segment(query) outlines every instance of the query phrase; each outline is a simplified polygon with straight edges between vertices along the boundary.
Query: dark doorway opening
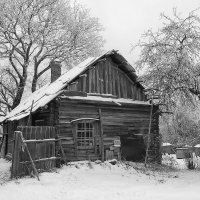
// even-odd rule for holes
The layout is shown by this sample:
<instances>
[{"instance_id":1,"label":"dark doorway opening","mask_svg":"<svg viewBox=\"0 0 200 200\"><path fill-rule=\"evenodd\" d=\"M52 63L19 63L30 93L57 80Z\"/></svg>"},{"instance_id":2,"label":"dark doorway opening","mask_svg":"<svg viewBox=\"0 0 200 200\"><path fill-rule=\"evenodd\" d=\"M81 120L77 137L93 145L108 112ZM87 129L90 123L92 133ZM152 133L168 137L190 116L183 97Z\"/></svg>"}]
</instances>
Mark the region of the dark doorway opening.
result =
<instances>
[{"instance_id":1,"label":"dark doorway opening","mask_svg":"<svg viewBox=\"0 0 200 200\"><path fill-rule=\"evenodd\" d=\"M129 161L140 162L144 161L145 156L145 152L146 146L145 146L143 137L133 136L121 136L121 153L122 159Z\"/></svg>"}]
</instances>

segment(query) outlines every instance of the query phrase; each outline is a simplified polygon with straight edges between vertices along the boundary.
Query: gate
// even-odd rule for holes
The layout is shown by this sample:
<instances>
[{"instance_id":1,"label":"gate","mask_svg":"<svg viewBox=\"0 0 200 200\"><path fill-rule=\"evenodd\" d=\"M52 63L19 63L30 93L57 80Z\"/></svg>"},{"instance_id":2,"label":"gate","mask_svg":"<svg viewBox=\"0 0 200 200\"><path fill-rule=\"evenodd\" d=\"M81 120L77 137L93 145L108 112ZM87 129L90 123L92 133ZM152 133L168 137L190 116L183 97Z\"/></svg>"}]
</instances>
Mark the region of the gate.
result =
<instances>
[{"instance_id":1,"label":"gate","mask_svg":"<svg viewBox=\"0 0 200 200\"><path fill-rule=\"evenodd\" d=\"M33 165L34 163L34 168L36 168L38 172L47 171L51 170L51 169L55 168L56 164L55 147L56 138L55 140L56 132L56 131L54 127L46 126L19 126L16 131L14 137L14 144L12 156L12 164L11 175L12 177L16 177L33 174L31 173L35 170L33 170Z\"/></svg>"}]
</instances>

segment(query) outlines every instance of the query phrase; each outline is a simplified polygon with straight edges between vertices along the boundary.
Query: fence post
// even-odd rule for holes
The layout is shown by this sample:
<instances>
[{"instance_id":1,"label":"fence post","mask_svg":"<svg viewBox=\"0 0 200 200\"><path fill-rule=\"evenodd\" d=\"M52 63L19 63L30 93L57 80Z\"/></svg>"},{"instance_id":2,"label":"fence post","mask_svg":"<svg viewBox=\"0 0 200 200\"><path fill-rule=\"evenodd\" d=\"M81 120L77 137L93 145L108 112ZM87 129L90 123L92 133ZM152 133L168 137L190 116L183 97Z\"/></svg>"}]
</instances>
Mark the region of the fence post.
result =
<instances>
[{"instance_id":1,"label":"fence post","mask_svg":"<svg viewBox=\"0 0 200 200\"><path fill-rule=\"evenodd\" d=\"M19 158L21 157L19 157L21 146L21 132L19 131L15 131L14 134L14 144L12 156L12 161L11 174L11 178L17 178L19 175Z\"/></svg>"},{"instance_id":2,"label":"fence post","mask_svg":"<svg viewBox=\"0 0 200 200\"><path fill-rule=\"evenodd\" d=\"M6 139L8 134L7 133L3 133L3 137L1 141L0 150L0 156L1 158L5 158L6 156L6 141L7 143Z\"/></svg>"},{"instance_id":3,"label":"fence post","mask_svg":"<svg viewBox=\"0 0 200 200\"><path fill-rule=\"evenodd\" d=\"M63 140L59 139L59 144L61 152L65 165L67 164L67 160L65 155L64 150L62 146L62 141Z\"/></svg>"}]
</instances>

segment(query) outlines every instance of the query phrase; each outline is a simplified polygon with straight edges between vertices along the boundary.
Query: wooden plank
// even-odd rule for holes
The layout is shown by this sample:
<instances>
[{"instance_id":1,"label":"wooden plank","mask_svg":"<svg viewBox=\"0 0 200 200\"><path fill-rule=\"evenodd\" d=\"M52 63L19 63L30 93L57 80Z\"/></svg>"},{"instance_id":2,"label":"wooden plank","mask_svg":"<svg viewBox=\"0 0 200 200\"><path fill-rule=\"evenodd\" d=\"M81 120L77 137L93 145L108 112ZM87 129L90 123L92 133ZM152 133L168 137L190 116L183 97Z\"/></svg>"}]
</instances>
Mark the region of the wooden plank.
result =
<instances>
[{"instance_id":1,"label":"wooden plank","mask_svg":"<svg viewBox=\"0 0 200 200\"><path fill-rule=\"evenodd\" d=\"M86 79L87 75L85 74L84 73L83 80L83 92L86 92Z\"/></svg>"},{"instance_id":2,"label":"wooden plank","mask_svg":"<svg viewBox=\"0 0 200 200\"><path fill-rule=\"evenodd\" d=\"M131 99L135 100L134 89L134 85L131 85Z\"/></svg>"},{"instance_id":3,"label":"wooden plank","mask_svg":"<svg viewBox=\"0 0 200 200\"><path fill-rule=\"evenodd\" d=\"M100 119L96 118L77 118L79 119L75 119L71 121L71 123L84 120L85 122L85 120L94 121L98 121Z\"/></svg>"},{"instance_id":4,"label":"wooden plank","mask_svg":"<svg viewBox=\"0 0 200 200\"><path fill-rule=\"evenodd\" d=\"M116 72L115 68L112 68L112 78L113 86L113 90L112 94L115 95L116 95L116 84L115 86L116 81L115 80Z\"/></svg>"},{"instance_id":5,"label":"wooden plank","mask_svg":"<svg viewBox=\"0 0 200 200\"><path fill-rule=\"evenodd\" d=\"M86 91L84 92L89 93L89 70L91 69L89 69L85 72L86 76Z\"/></svg>"},{"instance_id":6,"label":"wooden plank","mask_svg":"<svg viewBox=\"0 0 200 200\"><path fill-rule=\"evenodd\" d=\"M26 143L23 142L23 139L21 131L20 133L20 137L24 147L25 147L26 152L27 151L31 164L32 167L36 176L37 176L38 181L40 181L39 177L38 172L35 165L33 161L30 153Z\"/></svg>"},{"instance_id":7,"label":"wooden plank","mask_svg":"<svg viewBox=\"0 0 200 200\"><path fill-rule=\"evenodd\" d=\"M74 126L72 130L73 132L74 140L75 154L76 158L78 155L78 150L77 137L76 130L76 126Z\"/></svg>"},{"instance_id":8,"label":"wooden plank","mask_svg":"<svg viewBox=\"0 0 200 200\"><path fill-rule=\"evenodd\" d=\"M109 79L109 94L112 94L112 86L113 88L112 81L112 71L111 64L109 61L108 66L108 71L109 77L108 75Z\"/></svg>"},{"instance_id":9,"label":"wooden plank","mask_svg":"<svg viewBox=\"0 0 200 200\"><path fill-rule=\"evenodd\" d=\"M105 77L106 75L105 74L106 72L104 71L106 70L105 67L106 69L105 62L102 62L102 67L101 65L102 71L102 86L103 86L102 90L102 94L106 94L106 81Z\"/></svg>"},{"instance_id":10,"label":"wooden plank","mask_svg":"<svg viewBox=\"0 0 200 200\"><path fill-rule=\"evenodd\" d=\"M121 86L120 81L120 79L119 68L116 72L117 85L118 93L118 97L121 98L121 89L120 84Z\"/></svg>"},{"instance_id":11,"label":"wooden plank","mask_svg":"<svg viewBox=\"0 0 200 200\"><path fill-rule=\"evenodd\" d=\"M103 135L103 124L101 112L101 108L99 108L99 113L100 127L100 132L101 146L101 159L103 163L104 160L104 150Z\"/></svg>"},{"instance_id":12,"label":"wooden plank","mask_svg":"<svg viewBox=\"0 0 200 200\"><path fill-rule=\"evenodd\" d=\"M109 93L108 86L109 81L108 78L108 66L106 62L105 65L105 79L104 77L105 81L105 84L106 88L105 89L105 93L108 94Z\"/></svg>"},{"instance_id":13,"label":"wooden plank","mask_svg":"<svg viewBox=\"0 0 200 200\"><path fill-rule=\"evenodd\" d=\"M89 77L88 75L89 83L88 87L90 87L88 89L90 94L92 91L92 72L93 74L92 69L90 69L89 71L88 69Z\"/></svg>"},{"instance_id":14,"label":"wooden plank","mask_svg":"<svg viewBox=\"0 0 200 200\"><path fill-rule=\"evenodd\" d=\"M12 161L11 174L11 178L17 178L19 175L19 163L20 159L19 161L20 156L21 140L21 132L19 131L15 131L14 134L14 146L12 155L13 155Z\"/></svg>"},{"instance_id":15,"label":"wooden plank","mask_svg":"<svg viewBox=\"0 0 200 200\"><path fill-rule=\"evenodd\" d=\"M145 162L145 168L147 164L148 154L149 156L150 145L151 131L151 124L152 120L153 106L153 102L151 105L150 115L149 128L147 142L147 143L146 147L147 145L146 149Z\"/></svg>"},{"instance_id":16,"label":"wooden plank","mask_svg":"<svg viewBox=\"0 0 200 200\"><path fill-rule=\"evenodd\" d=\"M48 158L43 158L35 160L32 161L35 162L41 162L51 160L61 159L57 157L50 157ZM20 164L26 165L27 164L31 163L31 161L21 161Z\"/></svg>"},{"instance_id":17,"label":"wooden plank","mask_svg":"<svg viewBox=\"0 0 200 200\"><path fill-rule=\"evenodd\" d=\"M95 65L94 67L90 69L91 73L90 77L91 75L90 79L91 77L91 91L92 93L95 92L96 85L95 80Z\"/></svg>"},{"instance_id":18,"label":"wooden plank","mask_svg":"<svg viewBox=\"0 0 200 200\"><path fill-rule=\"evenodd\" d=\"M97 89L93 92L100 93L100 82L99 78L100 80L99 73L99 68L98 64L95 68L96 82L96 88L94 89Z\"/></svg>"},{"instance_id":19,"label":"wooden plank","mask_svg":"<svg viewBox=\"0 0 200 200\"><path fill-rule=\"evenodd\" d=\"M29 161L30 163L28 164L31 164L30 157L31 155L32 161L37 160L42 158L55 157L55 140L56 142L55 135L55 128L53 127L37 127L29 126L31 127L26 126L22 126L17 129L23 131L23 134L25 138L24 147L26 144L28 150L24 151L26 152L20 151L19 156L20 162L24 162ZM50 169L55 166L55 162L50 160L48 161L42 161L37 163L36 168L37 168L43 171L47 169ZM21 175L27 175L31 170L31 166L26 166L25 168L23 164L19 164L18 170L18 174ZM46 145L43 144L46 143Z\"/></svg>"},{"instance_id":20,"label":"wooden plank","mask_svg":"<svg viewBox=\"0 0 200 200\"><path fill-rule=\"evenodd\" d=\"M65 164L67 164L67 161L64 150L62 146L62 141L60 139L59 144L60 148L63 159Z\"/></svg>"},{"instance_id":21,"label":"wooden plank","mask_svg":"<svg viewBox=\"0 0 200 200\"><path fill-rule=\"evenodd\" d=\"M24 140L24 143L46 143L54 141L56 141L56 139L41 139L43 140L39 139L37 140L36 138L35 140L33 139L31 140Z\"/></svg>"}]
</instances>

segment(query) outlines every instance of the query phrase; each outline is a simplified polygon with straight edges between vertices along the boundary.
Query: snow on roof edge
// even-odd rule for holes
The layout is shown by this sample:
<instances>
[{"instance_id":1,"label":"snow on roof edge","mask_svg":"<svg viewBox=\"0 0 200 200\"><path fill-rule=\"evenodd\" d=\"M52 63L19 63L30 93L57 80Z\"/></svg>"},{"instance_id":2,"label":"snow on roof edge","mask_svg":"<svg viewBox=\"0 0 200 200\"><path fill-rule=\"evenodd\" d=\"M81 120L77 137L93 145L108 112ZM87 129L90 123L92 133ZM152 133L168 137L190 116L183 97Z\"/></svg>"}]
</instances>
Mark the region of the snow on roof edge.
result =
<instances>
[{"instance_id":1,"label":"snow on roof edge","mask_svg":"<svg viewBox=\"0 0 200 200\"><path fill-rule=\"evenodd\" d=\"M33 104L32 112L34 112L39 108L47 104L48 103L58 95L63 88L67 86L67 84L87 69L87 67L93 64L97 61L103 57L107 55L113 55L111 54L118 52L115 50L111 50L98 57L90 57L85 60L79 64L75 67L66 72L62 75L55 81L53 83L49 83L37 90L33 93L26 99L23 101L14 109L9 113L2 119L0 119L0 123L4 122L6 120L10 121L17 120L18 120L29 115L31 108L32 103L34 100L34 106ZM120 55L122 54L117 53Z\"/></svg>"},{"instance_id":2,"label":"snow on roof edge","mask_svg":"<svg viewBox=\"0 0 200 200\"><path fill-rule=\"evenodd\" d=\"M60 98L66 98L76 100L83 100L94 101L111 102L115 103L119 105L120 105L120 103L130 104L151 105L148 101L140 101L131 99L119 98L106 97L98 96L89 95L85 97L81 96L64 96Z\"/></svg>"},{"instance_id":3,"label":"snow on roof edge","mask_svg":"<svg viewBox=\"0 0 200 200\"><path fill-rule=\"evenodd\" d=\"M32 109L32 112L34 112L39 108L47 104L48 103L57 96L64 87L66 87L69 82L85 70L87 67L100 58L100 57L97 58L91 57L85 60L75 67L66 72L62 75L55 81L53 83L49 83L37 90L24 100L14 109L4 117L5 118L0 119L0 123L4 122L6 120L10 121L17 120L18 120L29 115L31 108L31 106L34 99L34 103L35 102Z\"/></svg>"},{"instance_id":4,"label":"snow on roof edge","mask_svg":"<svg viewBox=\"0 0 200 200\"><path fill-rule=\"evenodd\" d=\"M169 143L163 143L162 146L171 146L173 144Z\"/></svg>"}]
</instances>

